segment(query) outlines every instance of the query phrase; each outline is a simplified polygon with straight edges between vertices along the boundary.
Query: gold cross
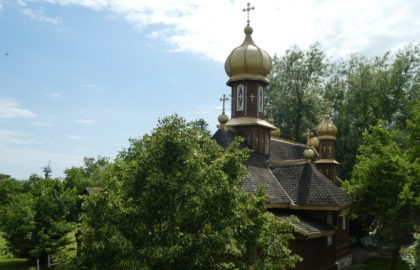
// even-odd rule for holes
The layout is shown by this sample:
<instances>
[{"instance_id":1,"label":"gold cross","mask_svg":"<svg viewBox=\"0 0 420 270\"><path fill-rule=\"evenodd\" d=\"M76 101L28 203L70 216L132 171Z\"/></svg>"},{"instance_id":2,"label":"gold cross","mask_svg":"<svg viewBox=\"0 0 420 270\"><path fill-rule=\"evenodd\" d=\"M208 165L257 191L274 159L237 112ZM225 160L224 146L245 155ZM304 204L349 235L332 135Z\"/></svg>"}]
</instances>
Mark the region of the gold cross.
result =
<instances>
[{"instance_id":1,"label":"gold cross","mask_svg":"<svg viewBox=\"0 0 420 270\"><path fill-rule=\"evenodd\" d=\"M331 104L332 102L328 100L325 100L322 102L324 106L324 110L326 114L329 114L331 109Z\"/></svg>"},{"instance_id":2,"label":"gold cross","mask_svg":"<svg viewBox=\"0 0 420 270\"><path fill-rule=\"evenodd\" d=\"M244 7L243 12L247 12L247 25L249 26L250 21L249 16L250 11L255 9L256 8L252 6L251 8L251 5L248 1L247 6L247 8L245 8Z\"/></svg>"},{"instance_id":3,"label":"gold cross","mask_svg":"<svg viewBox=\"0 0 420 270\"><path fill-rule=\"evenodd\" d=\"M250 95L251 101L251 102L255 102L254 101L255 96L252 94Z\"/></svg>"},{"instance_id":4,"label":"gold cross","mask_svg":"<svg viewBox=\"0 0 420 270\"><path fill-rule=\"evenodd\" d=\"M221 101L223 105L222 106L223 110L222 108L222 113L225 114L225 101L228 101L229 99L224 93L222 98L220 98L220 102Z\"/></svg>"}]
</instances>

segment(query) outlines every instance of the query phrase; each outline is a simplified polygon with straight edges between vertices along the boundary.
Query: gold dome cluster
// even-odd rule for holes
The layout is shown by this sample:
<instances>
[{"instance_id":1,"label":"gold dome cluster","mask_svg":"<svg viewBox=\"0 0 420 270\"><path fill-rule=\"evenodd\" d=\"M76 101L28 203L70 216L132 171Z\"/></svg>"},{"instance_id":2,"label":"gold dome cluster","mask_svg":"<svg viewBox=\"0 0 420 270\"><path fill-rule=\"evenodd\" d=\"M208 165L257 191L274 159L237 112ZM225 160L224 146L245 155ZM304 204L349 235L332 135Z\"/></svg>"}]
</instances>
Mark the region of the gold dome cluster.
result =
<instances>
[{"instance_id":1,"label":"gold dome cluster","mask_svg":"<svg viewBox=\"0 0 420 270\"><path fill-rule=\"evenodd\" d=\"M253 31L252 27L247 25L244 30L246 36L242 44L234 49L232 51L226 60L225 65L225 70L226 74L230 77L228 84L233 81L244 80L261 80L267 83L269 82L267 76L271 70L272 64L271 58L267 52L257 46L252 39L251 35Z\"/></svg>"},{"instance_id":2,"label":"gold dome cluster","mask_svg":"<svg viewBox=\"0 0 420 270\"><path fill-rule=\"evenodd\" d=\"M329 114L325 114L324 117L321 122L317 127L317 135L320 136L328 136L335 137L337 133L337 128L333 123Z\"/></svg>"}]
</instances>

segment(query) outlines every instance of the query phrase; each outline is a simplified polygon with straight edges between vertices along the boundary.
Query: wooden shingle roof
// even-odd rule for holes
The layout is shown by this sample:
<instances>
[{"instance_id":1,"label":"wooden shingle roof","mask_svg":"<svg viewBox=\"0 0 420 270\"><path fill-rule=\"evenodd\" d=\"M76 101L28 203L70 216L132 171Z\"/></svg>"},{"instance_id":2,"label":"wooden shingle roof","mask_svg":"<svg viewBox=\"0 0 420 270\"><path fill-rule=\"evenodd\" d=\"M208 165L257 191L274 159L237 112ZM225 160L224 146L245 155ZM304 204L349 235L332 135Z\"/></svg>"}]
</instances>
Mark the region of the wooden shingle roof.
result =
<instances>
[{"instance_id":1,"label":"wooden shingle roof","mask_svg":"<svg viewBox=\"0 0 420 270\"><path fill-rule=\"evenodd\" d=\"M249 192L255 191L259 186L264 186L268 197L268 208L276 208L311 209L336 210L350 206L352 202L351 198L334 183L318 170L315 164L311 162L306 162L303 158L303 152L308 146L279 139L272 139L270 146L270 156L268 157L256 153L252 153L246 162L249 174L242 182L243 189ZM230 130L219 129L212 137L221 146L226 147L231 143L238 134Z\"/></svg>"}]
</instances>

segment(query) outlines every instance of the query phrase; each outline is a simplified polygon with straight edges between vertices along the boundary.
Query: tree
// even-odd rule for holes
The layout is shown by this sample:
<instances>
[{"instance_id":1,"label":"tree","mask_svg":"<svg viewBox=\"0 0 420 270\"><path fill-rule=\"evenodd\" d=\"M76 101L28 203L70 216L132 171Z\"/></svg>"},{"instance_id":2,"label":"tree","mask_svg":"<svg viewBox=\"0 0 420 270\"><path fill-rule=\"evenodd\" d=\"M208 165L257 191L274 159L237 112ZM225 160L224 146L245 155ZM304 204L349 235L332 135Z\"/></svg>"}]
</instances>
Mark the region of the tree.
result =
<instances>
[{"instance_id":1,"label":"tree","mask_svg":"<svg viewBox=\"0 0 420 270\"><path fill-rule=\"evenodd\" d=\"M297 47L287 50L285 56L279 57L275 56L273 60L273 68L270 77L271 83L267 89L268 98L275 123L280 129L284 138L297 141L302 141L306 138L303 133L307 129L313 129L318 122L318 116L321 115L323 86L322 85L327 65L325 62L325 56L318 43L310 47L308 51L303 51Z\"/></svg>"},{"instance_id":2,"label":"tree","mask_svg":"<svg viewBox=\"0 0 420 270\"><path fill-rule=\"evenodd\" d=\"M65 170L64 173L65 173L64 184L67 189L75 189L78 194L84 194L86 187L100 187L102 186L107 173L109 163L109 158L100 156L96 158L92 157L83 157L83 166L79 167L72 167Z\"/></svg>"},{"instance_id":3,"label":"tree","mask_svg":"<svg viewBox=\"0 0 420 270\"><path fill-rule=\"evenodd\" d=\"M286 242L292 237L290 222L277 220L269 213L264 210L265 198L261 190L257 194L245 193L239 184L246 175L246 169L243 163L247 155L246 150L238 150L239 140L225 150L219 146L203 130L175 115L159 120L159 126L150 134L140 139L131 139L131 146L120 154L113 165L108 179L101 192L91 195L85 203L82 217L80 257L75 260L79 262L78 269L173 269L225 269L254 267L260 269L285 269L291 267L298 261L298 257L291 254Z\"/></svg>"},{"instance_id":4,"label":"tree","mask_svg":"<svg viewBox=\"0 0 420 270\"><path fill-rule=\"evenodd\" d=\"M326 81L324 98L332 101L332 116L338 129L337 140L337 158L340 162L339 172L340 176L350 180L358 149L363 142L362 133L366 131L371 127L378 124L382 120L387 127L406 131L406 121L409 117L409 113L420 96L420 50L418 45L411 45L393 54L389 53L369 59L356 54L351 56L350 59L341 61L329 66L328 77Z\"/></svg>"},{"instance_id":5,"label":"tree","mask_svg":"<svg viewBox=\"0 0 420 270\"><path fill-rule=\"evenodd\" d=\"M44 178L47 179L51 178L52 171L50 163L50 160L47 165L44 167L42 167L42 170L44 174Z\"/></svg>"},{"instance_id":6,"label":"tree","mask_svg":"<svg viewBox=\"0 0 420 270\"><path fill-rule=\"evenodd\" d=\"M23 192L24 188L22 184L22 182L10 177L9 175L1 174L0 175L0 207L10 202L13 196L14 195Z\"/></svg>"},{"instance_id":7,"label":"tree","mask_svg":"<svg viewBox=\"0 0 420 270\"><path fill-rule=\"evenodd\" d=\"M391 269L396 269L400 249L402 245L410 241L416 225L419 221L420 211L420 168L418 162L411 163L405 152L396 141L401 140L402 133L388 130L382 126L375 126L363 134L364 141L359 150L351 181L345 182L344 189L354 198L354 205L350 212L353 218L357 219L367 231L375 231L375 237L379 243L386 244L393 248Z\"/></svg>"},{"instance_id":8,"label":"tree","mask_svg":"<svg viewBox=\"0 0 420 270\"><path fill-rule=\"evenodd\" d=\"M36 179L32 176L32 180L29 185L29 190L12 195L8 203L0 207L0 228L6 241L6 250L15 256L34 260L38 258L45 262L47 254L53 254L58 251L71 241L67 234L73 230L72 224L68 222L68 217L70 210L75 203L77 198L74 193L65 190L61 181L57 179L46 179L40 178Z\"/></svg>"}]
</instances>

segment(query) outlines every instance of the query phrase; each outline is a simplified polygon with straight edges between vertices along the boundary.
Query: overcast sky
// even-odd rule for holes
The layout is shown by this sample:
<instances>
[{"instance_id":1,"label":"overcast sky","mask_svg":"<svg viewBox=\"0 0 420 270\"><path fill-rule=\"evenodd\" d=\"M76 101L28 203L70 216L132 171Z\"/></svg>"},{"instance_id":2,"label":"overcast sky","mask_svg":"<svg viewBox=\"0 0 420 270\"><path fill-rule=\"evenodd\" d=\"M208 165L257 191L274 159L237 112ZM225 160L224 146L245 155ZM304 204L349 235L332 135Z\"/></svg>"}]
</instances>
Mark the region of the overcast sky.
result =
<instances>
[{"instance_id":1,"label":"overcast sky","mask_svg":"<svg viewBox=\"0 0 420 270\"><path fill-rule=\"evenodd\" d=\"M232 49L241 44L244 37L243 29L246 23L246 14L242 12L248 1L193 0L0 0L0 173L9 174L18 179L27 179L32 173L41 174L43 167L50 161L54 177L62 177L64 168L80 166L84 156L106 156L112 159L124 147L128 147L128 139L140 137L154 128L158 118L177 113L189 120L204 118L214 131L221 105L218 98L231 92L226 85L227 77L224 72L224 61ZM330 59L346 58L353 52L370 57L380 55L388 51L394 52L411 42L420 42L420 1L392 1L380 0L326 1L259 0L251 3L255 8L250 15L254 41L271 55L283 55L285 50L296 44L304 50L317 41Z\"/></svg>"}]
</instances>

